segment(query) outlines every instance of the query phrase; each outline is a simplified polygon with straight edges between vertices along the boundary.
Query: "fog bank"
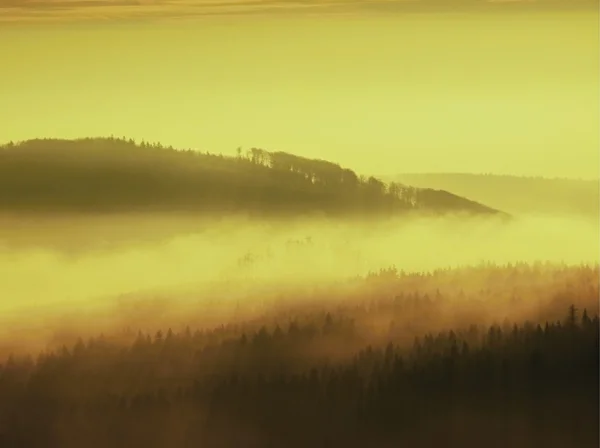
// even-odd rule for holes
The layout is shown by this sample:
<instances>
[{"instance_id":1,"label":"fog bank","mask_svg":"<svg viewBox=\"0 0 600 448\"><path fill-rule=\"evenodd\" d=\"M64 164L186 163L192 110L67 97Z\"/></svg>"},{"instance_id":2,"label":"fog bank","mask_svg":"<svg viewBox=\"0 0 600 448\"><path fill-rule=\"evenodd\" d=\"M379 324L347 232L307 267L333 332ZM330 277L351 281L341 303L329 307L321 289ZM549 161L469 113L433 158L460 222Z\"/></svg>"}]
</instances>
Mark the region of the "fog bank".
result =
<instances>
[{"instance_id":1,"label":"fog bank","mask_svg":"<svg viewBox=\"0 0 600 448\"><path fill-rule=\"evenodd\" d=\"M101 314L120 313L119 323L127 326L128 297L156 299L154 311L148 307L145 313L176 316L206 305L209 295L225 314L213 315L215 323L240 307L249 306L261 296L256 289L317 285L361 275L394 265L400 271L423 271L489 262L501 264L519 262L551 261L570 264L599 263L600 238L594 223L567 218L517 218L507 223L494 218L428 217L365 223L320 220L288 222L266 222L235 218L212 222L198 221L195 231L188 221L187 232L153 241L149 226L144 231L149 240L144 244L137 239L100 249L69 252L43 246L41 237L39 246L16 247L5 237L0 246L0 295L3 299L0 305L0 340L20 327L24 332L34 327L50 332L63 327L66 321L79 322L81 328L91 329ZM123 234L133 234L152 217L114 217L111 224ZM33 238L44 229L42 221L28 230ZM94 237L109 240L111 236L98 233ZM139 312L135 324L142 324ZM65 236L75 233L71 227ZM219 288L226 288L221 298Z\"/></svg>"}]
</instances>

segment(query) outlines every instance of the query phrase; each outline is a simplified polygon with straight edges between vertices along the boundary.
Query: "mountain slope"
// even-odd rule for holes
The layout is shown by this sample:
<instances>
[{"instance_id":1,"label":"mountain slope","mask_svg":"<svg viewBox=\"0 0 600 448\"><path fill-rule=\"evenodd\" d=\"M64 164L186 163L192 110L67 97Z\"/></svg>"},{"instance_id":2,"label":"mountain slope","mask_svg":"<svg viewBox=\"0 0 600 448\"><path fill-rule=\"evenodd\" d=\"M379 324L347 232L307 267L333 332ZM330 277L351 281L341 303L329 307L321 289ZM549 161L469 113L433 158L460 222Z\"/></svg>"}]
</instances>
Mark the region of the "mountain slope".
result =
<instances>
[{"instance_id":1,"label":"mountain slope","mask_svg":"<svg viewBox=\"0 0 600 448\"><path fill-rule=\"evenodd\" d=\"M386 184L373 177L365 178L334 163L304 158L282 152L270 152L252 147L244 156L240 151L237 157L227 157L188 150L181 151L159 145L137 144L131 140L108 138L69 140L44 139L0 146L0 209L5 211L60 212L178 211L212 213L238 213L288 215L311 213L366 216L401 213L416 210L435 212L499 213L493 209L446 192L414 188L394 183Z\"/></svg>"},{"instance_id":2,"label":"mountain slope","mask_svg":"<svg viewBox=\"0 0 600 448\"><path fill-rule=\"evenodd\" d=\"M513 214L574 215L589 218L598 219L600 212L600 181L586 180L564 179L531 178L512 176L467 174L457 173L424 173L422 174L401 174L394 176L392 180L408 183L417 187L428 187L452 191L454 193Z\"/></svg>"}]
</instances>

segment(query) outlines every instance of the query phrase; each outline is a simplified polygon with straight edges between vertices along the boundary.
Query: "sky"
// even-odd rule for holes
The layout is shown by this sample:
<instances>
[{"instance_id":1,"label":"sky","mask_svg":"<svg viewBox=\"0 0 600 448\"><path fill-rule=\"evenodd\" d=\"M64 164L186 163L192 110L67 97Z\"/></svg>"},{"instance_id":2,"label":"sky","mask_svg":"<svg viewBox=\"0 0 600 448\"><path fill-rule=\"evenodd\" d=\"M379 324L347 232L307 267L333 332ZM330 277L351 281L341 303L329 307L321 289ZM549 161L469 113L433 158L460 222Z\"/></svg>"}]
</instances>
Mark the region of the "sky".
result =
<instances>
[{"instance_id":1,"label":"sky","mask_svg":"<svg viewBox=\"0 0 600 448\"><path fill-rule=\"evenodd\" d=\"M331 160L365 174L387 175L405 172L463 172L585 178L599 177L599 57L597 3L586 0L490 3L476 0L375 1L289 1L243 0L114 2L85 0L48 1L0 0L0 108L0 142L43 137L69 138L116 135L161 142L173 146L233 154L236 148L258 147Z\"/></svg>"},{"instance_id":2,"label":"sky","mask_svg":"<svg viewBox=\"0 0 600 448\"><path fill-rule=\"evenodd\" d=\"M491 8L495 11L509 9L525 9L538 11L559 10L597 10L598 2L594 0L0 0L0 7L5 10L3 15L5 21L76 20L95 18L105 19L176 18L213 15L254 15L259 14L280 15L287 12L295 15L307 13L312 14L366 13L370 12L389 13L422 11L427 12L452 11L463 10L470 11Z\"/></svg>"}]
</instances>

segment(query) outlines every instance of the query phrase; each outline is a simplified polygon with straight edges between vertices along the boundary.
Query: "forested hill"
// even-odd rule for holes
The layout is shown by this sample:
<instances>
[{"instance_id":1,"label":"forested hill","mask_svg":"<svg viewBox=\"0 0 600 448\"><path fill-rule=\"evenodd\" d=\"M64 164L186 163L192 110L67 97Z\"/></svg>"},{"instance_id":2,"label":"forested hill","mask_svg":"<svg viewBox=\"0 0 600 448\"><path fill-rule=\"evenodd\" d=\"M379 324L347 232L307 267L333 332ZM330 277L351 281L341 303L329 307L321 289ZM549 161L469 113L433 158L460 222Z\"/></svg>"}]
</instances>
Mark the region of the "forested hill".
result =
<instances>
[{"instance_id":1,"label":"forested hill","mask_svg":"<svg viewBox=\"0 0 600 448\"><path fill-rule=\"evenodd\" d=\"M87 212L150 211L195 211L207 213L247 213L283 215L313 213L368 216L399 213L415 210L433 212L500 213L493 209L447 192L415 188L392 182L387 184L374 177L365 178L334 163L305 158L282 152L270 152L255 148L232 157L164 147L159 144L137 143L132 140L109 138L75 140L39 139L0 146L0 209L5 211L52 212L64 211Z\"/></svg>"},{"instance_id":2,"label":"forested hill","mask_svg":"<svg viewBox=\"0 0 600 448\"><path fill-rule=\"evenodd\" d=\"M510 176L504 175L488 175L452 173L424 173L420 174L401 174L389 179L420 187L425 186L438 189L449 190L456 194L473 200L482 202L511 214L534 214L573 215L597 219L600 215L600 184L598 180L558 179Z\"/></svg>"}]
</instances>

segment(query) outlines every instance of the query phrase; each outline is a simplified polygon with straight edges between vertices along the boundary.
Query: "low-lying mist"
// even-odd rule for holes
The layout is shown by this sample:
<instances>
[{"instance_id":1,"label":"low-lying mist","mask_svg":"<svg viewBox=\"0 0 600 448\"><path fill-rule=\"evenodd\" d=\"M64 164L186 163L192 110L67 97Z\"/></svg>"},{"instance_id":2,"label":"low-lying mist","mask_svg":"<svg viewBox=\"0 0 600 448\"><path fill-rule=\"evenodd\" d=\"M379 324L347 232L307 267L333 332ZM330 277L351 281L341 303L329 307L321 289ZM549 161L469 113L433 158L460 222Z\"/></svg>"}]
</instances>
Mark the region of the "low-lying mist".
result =
<instances>
[{"instance_id":1,"label":"low-lying mist","mask_svg":"<svg viewBox=\"0 0 600 448\"><path fill-rule=\"evenodd\" d=\"M113 216L104 218L62 221L58 218L24 222L20 227L12 217L11 228L18 229L0 240L0 342L10 340L11 349L46 343L58 334L78 336L130 326L137 329L166 323L172 327L194 318L197 325L217 325L252 308L267 294L275 294L288 288L307 288L328 284L393 266L403 271L424 271L490 262L499 264L536 261L563 262L568 264L599 263L600 236L594 223L570 218L516 218L508 222L492 217L417 217L375 222L330 221L322 219L270 222L241 218L205 220L188 217L178 219L153 216Z\"/></svg>"}]
</instances>

